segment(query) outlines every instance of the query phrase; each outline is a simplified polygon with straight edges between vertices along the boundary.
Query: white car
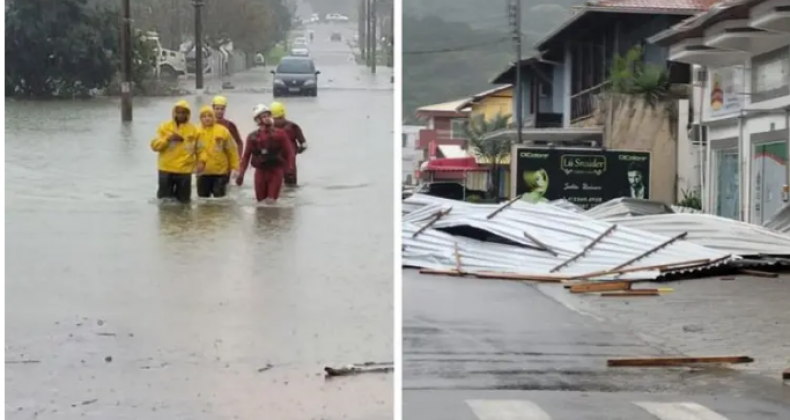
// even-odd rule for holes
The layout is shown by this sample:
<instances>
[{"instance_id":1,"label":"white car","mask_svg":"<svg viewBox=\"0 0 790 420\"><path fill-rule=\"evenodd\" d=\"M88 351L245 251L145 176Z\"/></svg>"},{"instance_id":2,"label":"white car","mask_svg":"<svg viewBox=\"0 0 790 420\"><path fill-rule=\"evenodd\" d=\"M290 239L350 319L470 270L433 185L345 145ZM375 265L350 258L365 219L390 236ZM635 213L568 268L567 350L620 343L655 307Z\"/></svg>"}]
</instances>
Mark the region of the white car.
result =
<instances>
[{"instance_id":1,"label":"white car","mask_svg":"<svg viewBox=\"0 0 790 420\"><path fill-rule=\"evenodd\" d=\"M298 37L293 39L292 45L297 46L304 46L308 45L308 42L306 38L302 37Z\"/></svg>"},{"instance_id":2,"label":"white car","mask_svg":"<svg viewBox=\"0 0 790 420\"><path fill-rule=\"evenodd\" d=\"M307 48L301 47L296 47L291 49L291 56L304 57L309 57L310 55L309 51Z\"/></svg>"},{"instance_id":3,"label":"white car","mask_svg":"<svg viewBox=\"0 0 790 420\"><path fill-rule=\"evenodd\" d=\"M326 21L333 22L346 22L350 19L346 16L338 13L331 13L326 15Z\"/></svg>"}]
</instances>

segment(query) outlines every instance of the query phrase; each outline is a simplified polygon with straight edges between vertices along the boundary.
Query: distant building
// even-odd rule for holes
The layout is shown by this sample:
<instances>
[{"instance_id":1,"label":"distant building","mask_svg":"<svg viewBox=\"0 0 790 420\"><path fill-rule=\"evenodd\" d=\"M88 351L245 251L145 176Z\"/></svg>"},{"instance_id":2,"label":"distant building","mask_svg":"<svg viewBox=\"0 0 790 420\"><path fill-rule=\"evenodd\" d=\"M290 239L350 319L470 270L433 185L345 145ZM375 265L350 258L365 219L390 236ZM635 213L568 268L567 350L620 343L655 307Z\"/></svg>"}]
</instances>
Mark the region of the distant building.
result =
<instances>
[{"instance_id":1,"label":"distant building","mask_svg":"<svg viewBox=\"0 0 790 420\"><path fill-rule=\"evenodd\" d=\"M402 127L402 183L405 185L416 185L418 180L419 167L420 163L420 155L416 147L420 130L424 127L418 126L409 126L407 125Z\"/></svg>"}]
</instances>

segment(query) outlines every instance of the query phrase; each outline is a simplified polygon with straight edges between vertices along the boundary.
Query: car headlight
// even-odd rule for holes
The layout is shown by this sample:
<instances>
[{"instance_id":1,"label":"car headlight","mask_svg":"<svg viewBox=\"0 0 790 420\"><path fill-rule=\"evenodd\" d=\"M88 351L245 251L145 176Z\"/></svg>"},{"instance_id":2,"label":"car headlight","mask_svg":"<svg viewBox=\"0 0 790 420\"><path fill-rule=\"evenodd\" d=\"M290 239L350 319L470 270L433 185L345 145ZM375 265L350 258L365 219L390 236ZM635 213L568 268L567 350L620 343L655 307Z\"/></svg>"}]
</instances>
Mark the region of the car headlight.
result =
<instances>
[{"instance_id":1,"label":"car headlight","mask_svg":"<svg viewBox=\"0 0 790 420\"><path fill-rule=\"evenodd\" d=\"M283 80L281 79L275 79L274 82L274 84L280 85L284 85L285 84Z\"/></svg>"},{"instance_id":2,"label":"car headlight","mask_svg":"<svg viewBox=\"0 0 790 420\"><path fill-rule=\"evenodd\" d=\"M304 85L307 86L313 85L315 84L315 80L308 80L304 82Z\"/></svg>"}]
</instances>

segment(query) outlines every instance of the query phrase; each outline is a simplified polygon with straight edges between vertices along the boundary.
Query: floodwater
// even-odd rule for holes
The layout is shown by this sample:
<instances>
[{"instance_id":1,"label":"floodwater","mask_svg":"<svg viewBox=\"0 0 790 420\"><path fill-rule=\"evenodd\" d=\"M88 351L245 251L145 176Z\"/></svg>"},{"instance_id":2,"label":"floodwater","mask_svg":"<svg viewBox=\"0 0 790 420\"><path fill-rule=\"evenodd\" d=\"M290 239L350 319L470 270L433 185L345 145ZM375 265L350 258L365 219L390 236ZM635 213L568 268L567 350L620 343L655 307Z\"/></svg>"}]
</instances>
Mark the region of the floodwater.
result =
<instances>
[{"instance_id":1,"label":"floodwater","mask_svg":"<svg viewBox=\"0 0 790 420\"><path fill-rule=\"evenodd\" d=\"M197 201L188 207L156 203L156 155L148 148L157 124L169 117L175 98L135 99L134 123L122 125L117 99L68 102L6 102L6 416L10 419L262 419L339 419L392 419L392 375L376 374L325 380L322 367L354 363L392 361L393 95L389 68L374 76L355 64L346 42L330 42L331 28L318 27L312 52L321 73L319 97L284 99L290 117L302 124L310 149L299 157L300 188L288 191L276 206L258 206L253 199L251 171L243 188L233 187L228 200ZM236 88L222 93L230 99L228 117L236 121L244 135L253 129L250 113L256 102L272 102L268 67L232 77ZM211 100L208 95L186 97L195 109ZM344 28L344 37L351 38L354 28ZM207 88L220 83L209 78Z\"/></svg>"}]
</instances>

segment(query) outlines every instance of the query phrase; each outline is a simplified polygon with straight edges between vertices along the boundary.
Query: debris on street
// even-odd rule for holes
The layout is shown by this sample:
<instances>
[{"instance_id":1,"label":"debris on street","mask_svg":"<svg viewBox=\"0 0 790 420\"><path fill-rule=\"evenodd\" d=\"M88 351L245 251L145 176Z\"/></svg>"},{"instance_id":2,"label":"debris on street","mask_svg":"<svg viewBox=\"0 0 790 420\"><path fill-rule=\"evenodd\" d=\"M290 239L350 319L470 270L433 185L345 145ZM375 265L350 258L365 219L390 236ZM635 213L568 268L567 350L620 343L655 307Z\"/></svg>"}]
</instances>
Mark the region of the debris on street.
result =
<instances>
[{"instance_id":1,"label":"debris on street","mask_svg":"<svg viewBox=\"0 0 790 420\"><path fill-rule=\"evenodd\" d=\"M782 377L784 381L790 381L790 367L783 372Z\"/></svg>"},{"instance_id":2,"label":"debris on street","mask_svg":"<svg viewBox=\"0 0 790 420\"><path fill-rule=\"evenodd\" d=\"M326 377L349 376L367 373L388 373L394 371L394 364L390 362L383 363L369 362L361 364L352 364L337 368L329 367L324 367L325 375Z\"/></svg>"},{"instance_id":3,"label":"debris on street","mask_svg":"<svg viewBox=\"0 0 790 420\"><path fill-rule=\"evenodd\" d=\"M632 289L633 283L712 275L742 274L775 278L774 270L790 266L790 235L761 227L645 200L617 199L586 211L576 208L570 203L547 203L533 204L515 199L499 205L468 203L419 194L415 194L404 200L404 214L402 227L404 267L418 268L424 273L507 280L564 283L571 293L604 293L608 296L656 296L667 291L659 289Z\"/></svg>"},{"instance_id":4,"label":"debris on street","mask_svg":"<svg viewBox=\"0 0 790 420\"><path fill-rule=\"evenodd\" d=\"M607 366L612 367L660 367L691 366L705 364L742 364L755 362L753 358L746 356L726 356L722 357L661 357L637 358L611 359L607 360Z\"/></svg>"}]
</instances>

